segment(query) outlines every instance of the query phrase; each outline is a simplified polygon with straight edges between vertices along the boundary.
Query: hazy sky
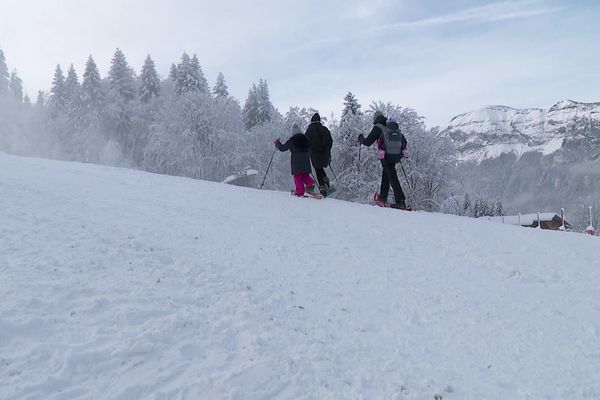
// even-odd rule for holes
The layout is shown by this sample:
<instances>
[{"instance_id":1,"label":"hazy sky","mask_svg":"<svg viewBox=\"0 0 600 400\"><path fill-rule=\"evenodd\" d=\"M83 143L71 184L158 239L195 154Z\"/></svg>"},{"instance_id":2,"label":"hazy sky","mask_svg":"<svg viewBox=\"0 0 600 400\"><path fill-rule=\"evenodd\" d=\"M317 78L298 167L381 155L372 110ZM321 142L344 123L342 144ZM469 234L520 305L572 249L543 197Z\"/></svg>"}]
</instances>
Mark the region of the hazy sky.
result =
<instances>
[{"instance_id":1,"label":"hazy sky","mask_svg":"<svg viewBox=\"0 0 600 400\"><path fill-rule=\"evenodd\" d=\"M115 49L120 47L138 73L147 53L153 57L161 74L165 77L172 62L178 62L183 51L197 54L211 87L219 70L225 74L231 93L243 102L252 83L263 77L269 82L273 104L283 113L291 106L312 106L325 114L341 112L343 97L349 90L355 93L365 108L371 100L383 100L413 108L426 117L428 125L444 125L456 114L491 104L502 104L517 107L547 107L560 100L600 101L600 1L554 0L486 1L464 0L294 0L211 1L205 0L0 0L0 46L4 51L10 70L16 68L33 100L38 89L48 89L57 62L65 69L73 62L81 78L85 61L91 53L104 77Z\"/></svg>"}]
</instances>

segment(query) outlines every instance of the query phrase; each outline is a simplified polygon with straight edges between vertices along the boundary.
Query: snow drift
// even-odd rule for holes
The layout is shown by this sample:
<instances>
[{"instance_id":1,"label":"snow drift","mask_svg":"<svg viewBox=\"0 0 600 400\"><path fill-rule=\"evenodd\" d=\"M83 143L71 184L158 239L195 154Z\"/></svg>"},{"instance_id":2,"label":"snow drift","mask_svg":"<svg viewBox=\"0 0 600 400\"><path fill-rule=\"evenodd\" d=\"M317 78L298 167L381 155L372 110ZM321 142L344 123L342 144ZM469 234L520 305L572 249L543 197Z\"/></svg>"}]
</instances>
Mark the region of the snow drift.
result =
<instances>
[{"instance_id":1,"label":"snow drift","mask_svg":"<svg viewBox=\"0 0 600 400\"><path fill-rule=\"evenodd\" d=\"M534 230L447 215L403 212L338 201L295 198L286 193L269 192L106 167L0 155L0 399L432 399L436 394L446 399L586 399L600 398L600 240L582 235Z\"/></svg>"}]
</instances>

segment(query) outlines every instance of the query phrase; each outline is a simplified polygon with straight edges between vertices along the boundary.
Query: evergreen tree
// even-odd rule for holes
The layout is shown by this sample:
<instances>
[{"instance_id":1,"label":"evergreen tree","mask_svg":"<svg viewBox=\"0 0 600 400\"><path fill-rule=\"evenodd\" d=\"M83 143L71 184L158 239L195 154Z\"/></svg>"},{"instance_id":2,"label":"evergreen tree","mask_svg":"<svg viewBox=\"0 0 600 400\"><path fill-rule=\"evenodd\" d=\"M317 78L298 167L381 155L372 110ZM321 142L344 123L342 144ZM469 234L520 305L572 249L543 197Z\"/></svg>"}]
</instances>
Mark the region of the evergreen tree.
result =
<instances>
[{"instance_id":1,"label":"evergreen tree","mask_svg":"<svg viewBox=\"0 0 600 400\"><path fill-rule=\"evenodd\" d=\"M243 108L243 117L245 128L249 130L260 123L258 116L258 102L257 88L255 84L253 84L248 94L245 104Z\"/></svg>"},{"instance_id":2,"label":"evergreen tree","mask_svg":"<svg viewBox=\"0 0 600 400\"><path fill-rule=\"evenodd\" d=\"M243 109L244 121L247 130L255 126L263 124L272 120L275 110L269 98L269 91L267 82L261 78L258 85L254 84L250 90Z\"/></svg>"},{"instance_id":3,"label":"evergreen tree","mask_svg":"<svg viewBox=\"0 0 600 400\"><path fill-rule=\"evenodd\" d=\"M13 71L10 76L9 87L11 94L15 100L19 103L23 103L23 86L22 81L18 76L16 71Z\"/></svg>"},{"instance_id":4,"label":"evergreen tree","mask_svg":"<svg viewBox=\"0 0 600 400\"><path fill-rule=\"evenodd\" d=\"M216 98L228 98L229 96L228 87L225 81L224 73L220 72L219 73L216 82L216 83L213 89L213 94L214 94Z\"/></svg>"},{"instance_id":5,"label":"evergreen tree","mask_svg":"<svg viewBox=\"0 0 600 400\"><path fill-rule=\"evenodd\" d=\"M65 88L65 78L62 71L60 65L57 65L54 76L52 86L50 91L51 95L50 99L50 103L53 110L52 111L55 116L57 112L63 111L65 107L67 102Z\"/></svg>"},{"instance_id":6,"label":"evergreen tree","mask_svg":"<svg viewBox=\"0 0 600 400\"><path fill-rule=\"evenodd\" d=\"M192 82L190 82L192 90L198 91L203 94L209 94L208 83L204 75L198 59L195 53L191 60L190 64L190 68L192 76Z\"/></svg>"},{"instance_id":7,"label":"evergreen tree","mask_svg":"<svg viewBox=\"0 0 600 400\"><path fill-rule=\"evenodd\" d=\"M136 92L135 74L132 68L128 64L124 55L121 50L117 48L114 54L108 76L108 80L112 91L116 93L127 102L135 98Z\"/></svg>"},{"instance_id":8,"label":"evergreen tree","mask_svg":"<svg viewBox=\"0 0 600 400\"><path fill-rule=\"evenodd\" d=\"M148 103L152 99L158 97L160 89L160 80L155 68L155 64L150 55L148 55L142 68L142 72L140 78L139 99L144 103Z\"/></svg>"},{"instance_id":9,"label":"evergreen tree","mask_svg":"<svg viewBox=\"0 0 600 400\"><path fill-rule=\"evenodd\" d=\"M9 74L8 69L3 51L0 48L0 95L2 95L8 93L9 87Z\"/></svg>"},{"instance_id":10,"label":"evergreen tree","mask_svg":"<svg viewBox=\"0 0 600 400\"><path fill-rule=\"evenodd\" d=\"M175 82L175 87L176 93L180 94L185 93L189 91L190 72L191 66L191 60L188 54L184 52L181 58L181 60L177 67L177 78Z\"/></svg>"},{"instance_id":11,"label":"evergreen tree","mask_svg":"<svg viewBox=\"0 0 600 400\"><path fill-rule=\"evenodd\" d=\"M179 94L190 92L198 92L204 94L208 94L208 84L205 78L196 55L194 55L191 59L187 53L183 53L180 64L177 67L176 92Z\"/></svg>"},{"instance_id":12,"label":"evergreen tree","mask_svg":"<svg viewBox=\"0 0 600 400\"><path fill-rule=\"evenodd\" d=\"M341 169L347 171L348 179L352 182L361 182L360 188L372 190L372 185L368 182L377 180L376 172L372 168L374 164L366 157L362 157L359 164L359 148L357 140L358 135L368 133L368 125L361 110L361 106L353 94L350 91L344 98L344 110L339 124L339 128L335 131L334 145L339 155L337 160ZM362 193L362 196L368 196L368 193Z\"/></svg>"},{"instance_id":13,"label":"evergreen tree","mask_svg":"<svg viewBox=\"0 0 600 400\"><path fill-rule=\"evenodd\" d=\"M494 206L495 210L495 215L498 216L504 216L505 214L501 201L498 199L495 204Z\"/></svg>"},{"instance_id":14,"label":"evergreen tree","mask_svg":"<svg viewBox=\"0 0 600 400\"><path fill-rule=\"evenodd\" d=\"M468 193L466 193L463 202L463 215L469 216L471 211L471 201L470 197Z\"/></svg>"},{"instance_id":15,"label":"evergreen tree","mask_svg":"<svg viewBox=\"0 0 600 400\"><path fill-rule=\"evenodd\" d=\"M260 125L271 120L273 116L274 112L274 107L270 101L269 91L268 86L266 80L260 79L259 84L257 88L257 101L258 99L257 117Z\"/></svg>"},{"instance_id":16,"label":"evergreen tree","mask_svg":"<svg viewBox=\"0 0 600 400\"><path fill-rule=\"evenodd\" d=\"M87 61L82 84L82 102L86 112L96 111L97 112L103 100L102 85L102 81L96 64L91 55L90 55Z\"/></svg>"},{"instance_id":17,"label":"evergreen tree","mask_svg":"<svg viewBox=\"0 0 600 400\"><path fill-rule=\"evenodd\" d=\"M350 115L360 115L360 110L361 106L355 96L352 92L348 92L344 99L344 108L342 112L342 119Z\"/></svg>"},{"instance_id":18,"label":"evergreen tree","mask_svg":"<svg viewBox=\"0 0 600 400\"><path fill-rule=\"evenodd\" d=\"M46 97L45 93L41 90L39 90L37 95L36 102L36 107L40 107L41 108L45 106L46 101Z\"/></svg>"},{"instance_id":19,"label":"evergreen tree","mask_svg":"<svg viewBox=\"0 0 600 400\"><path fill-rule=\"evenodd\" d=\"M81 86L76 72L74 68L73 64L71 64L65 82L65 96L67 104L69 111L76 111L80 105L81 97Z\"/></svg>"},{"instance_id":20,"label":"evergreen tree","mask_svg":"<svg viewBox=\"0 0 600 400\"><path fill-rule=\"evenodd\" d=\"M169 79L174 82L177 82L178 72L178 70L176 64L172 63L169 74Z\"/></svg>"},{"instance_id":21,"label":"evergreen tree","mask_svg":"<svg viewBox=\"0 0 600 400\"><path fill-rule=\"evenodd\" d=\"M23 98L23 104L28 107L32 106L31 101L28 95L26 93Z\"/></svg>"}]
</instances>

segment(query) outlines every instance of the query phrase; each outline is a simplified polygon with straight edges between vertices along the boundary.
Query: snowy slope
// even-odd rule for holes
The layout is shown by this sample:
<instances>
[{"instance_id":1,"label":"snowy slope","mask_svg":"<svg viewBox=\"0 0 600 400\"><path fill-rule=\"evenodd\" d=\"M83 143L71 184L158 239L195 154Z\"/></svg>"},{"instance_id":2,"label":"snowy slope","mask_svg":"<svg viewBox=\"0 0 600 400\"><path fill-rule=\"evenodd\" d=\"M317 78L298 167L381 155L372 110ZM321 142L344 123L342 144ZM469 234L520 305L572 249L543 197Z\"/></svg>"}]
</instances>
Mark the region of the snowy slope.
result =
<instances>
[{"instance_id":1,"label":"snowy slope","mask_svg":"<svg viewBox=\"0 0 600 400\"><path fill-rule=\"evenodd\" d=\"M22 158L0 155L0 399L432 399L435 393L446 399L600 399L600 240L582 235L534 230L460 217L385 209L331 200L296 199L289 195L91 165Z\"/></svg>"},{"instance_id":2,"label":"snowy slope","mask_svg":"<svg viewBox=\"0 0 600 400\"><path fill-rule=\"evenodd\" d=\"M480 162L485 159L495 158L504 153L514 153L519 156L527 152L538 151L546 155L554 153L561 148L566 141L579 141L591 134L600 123L600 103L583 103L571 101L561 101L547 109L519 109L503 106L491 106L459 115L453 118L448 126L444 131L458 146L463 160Z\"/></svg>"}]
</instances>

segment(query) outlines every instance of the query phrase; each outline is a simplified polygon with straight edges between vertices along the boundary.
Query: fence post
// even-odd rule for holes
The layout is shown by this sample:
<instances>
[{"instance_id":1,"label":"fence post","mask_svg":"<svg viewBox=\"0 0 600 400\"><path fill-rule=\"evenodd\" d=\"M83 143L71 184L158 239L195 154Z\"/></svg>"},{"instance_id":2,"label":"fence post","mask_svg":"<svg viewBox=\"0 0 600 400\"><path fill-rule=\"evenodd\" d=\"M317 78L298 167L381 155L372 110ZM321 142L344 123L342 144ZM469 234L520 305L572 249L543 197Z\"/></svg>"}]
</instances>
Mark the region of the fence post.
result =
<instances>
[{"instance_id":1,"label":"fence post","mask_svg":"<svg viewBox=\"0 0 600 400\"><path fill-rule=\"evenodd\" d=\"M541 229L542 229L541 227L541 223L540 214L541 213L537 212L538 228Z\"/></svg>"},{"instance_id":2,"label":"fence post","mask_svg":"<svg viewBox=\"0 0 600 400\"><path fill-rule=\"evenodd\" d=\"M592 223L592 206L589 206L589 225L586 229L586 233L590 234L591 235L595 235L595 230Z\"/></svg>"},{"instance_id":3,"label":"fence post","mask_svg":"<svg viewBox=\"0 0 600 400\"><path fill-rule=\"evenodd\" d=\"M559 230L564 231L566 230L565 223L565 219L564 208L561 208L561 227L560 225Z\"/></svg>"}]
</instances>

